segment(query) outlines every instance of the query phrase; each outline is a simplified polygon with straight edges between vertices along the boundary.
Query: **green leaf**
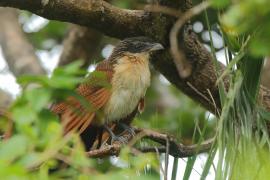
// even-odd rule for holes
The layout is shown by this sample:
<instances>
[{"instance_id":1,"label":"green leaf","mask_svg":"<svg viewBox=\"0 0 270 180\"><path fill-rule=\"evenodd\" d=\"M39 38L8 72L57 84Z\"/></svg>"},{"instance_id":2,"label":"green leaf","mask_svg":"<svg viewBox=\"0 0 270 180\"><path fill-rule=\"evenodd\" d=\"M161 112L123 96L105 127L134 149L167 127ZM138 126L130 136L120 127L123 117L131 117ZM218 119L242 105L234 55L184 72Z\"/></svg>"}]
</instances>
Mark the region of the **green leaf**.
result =
<instances>
[{"instance_id":1,"label":"green leaf","mask_svg":"<svg viewBox=\"0 0 270 180\"><path fill-rule=\"evenodd\" d=\"M2 142L0 145L0 161L7 162L5 163L10 163L14 160L25 154L27 151L28 144L28 140L25 136L21 135L16 135L12 137L12 138L5 142Z\"/></svg>"},{"instance_id":2,"label":"green leaf","mask_svg":"<svg viewBox=\"0 0 270 180\"><path fill-rule=\"evenodd\" d=\"M76 61L74 62L69 64L63 67L59 67L55 69L52 75L52 78L54 78L54 76L58 76L71 75L82 75L86 73L86 71L81 69L82 63L82 61Z\"/></svg>"},{"instance_id":3,"label":"green leaf","mask_svg":"<svg viewBox=\"0 0 270 180\"><path fill-rule=\"evenodd\" d=\"M43 88L37 88L25 92L25 95L27 99L28 100L31 107L37 112L41 111L42 108L46 107L46 104L47 106L49 102L51 97L51 90Z\"/></svg>"},{"instance_id":4,"label":"green leaf","mask_svg":"<svg viewBox=\"0 0 270 180\"><path fill-rule=\"evenodd\" d=\"M58 76L59 75L52 77L49 82L49 86L53 88L58 88L73 89L77 86L76 85L80 83L80 82L84 79L80 77L76 77L68 75Z\"/></svg>"},{"instance_id":5,"label":"green leaf","mask_svg":"<svg viewBox=\"0 0 270 180\"><path fill-rule=\"evenodd\" d=\"M264 120L270 121L270 112L264 109L260 108L259 111L259 112L261 116Z\"/></svg>"},{"instance_id":6,"label":"green leaf","mask_svg":"<svg viewBox=\"0 0 270 180\"><path fill-rule=\"evenodd\" d=\"M244 76L244 82L243 80L244 88L245 91L246 89L248 98L251 100L253 104L256 104L257 99L257 95L260 85L260 77L264 61L262 57L255 58L250 56L246 56L244 59L244 61L241 67L241 70Z\"/></svg>"},{"instance_id":7,"label":"green leaf","mask_svg":"<svg viewBox=\"0 0 270 180\"><path fill-rule=\"evenodd\" d=\"M26 105L24 106L16 106L14 109L13 107L12 114L13 117L15 122L19 124L17 125L29 125L37 119L37 117L35 111L28 106Z\"/></svg>"},{"instance_id":8,"label":"green leaf","mask_svg":"<svg viewBox=\"0 0 270 180\"><path fill-rule=\"evenodd\" d=\"M17 78L17 83L18 83L23 86L33 83L35 83L40 84L44 86L48 86L49 82L49 79L45 76L36 76L28 75L24 75Z\"/></svg>"},{"instance_id":9,"label":"green leaf","mask_svg":"<svg viewBox=\"0 0 270 180\"><path fill-rule=\"evenodd\" d=\"M18 163L24 167L30 167L28 166L32 165L32 163L38 160L40 155L40 153L32 152L30 153L28 153L23 156Z\"/></svg>"},{"instance_id":10,"label":"green leaf","mask_svg":"<svg viewBox=\"0 0 270 180\"><path fill-rule=\"evenodd\" d=\"M184 174L183 180L189 180L190 176L192 171L197 157L195 156L191 156L193 157L189 157L187 162L186 165L185 171Z\"/></svg>"},{"instance_id":11,"label":"green leaf","mask_svg":"<svg viewBox=\"0 0 270 180\"><path fill-rule=\"evenodd\" d=\"M64 35L67 30L67 24L59 21L55 21L51 20L48 24L37 32L29 33L27 34L34 45L34 47L38 47L36 48L41 49L49 50L54 47L61 42Z\"/></svg>"},{"instance_id":12,"label":"green leaf","mask_svg":"<svg viewBox=\"0 0 270 180\"><path fill-rule=\"evenodd\" d=\"M217 149L218 148L215 148L211 149L208 155L207 160L204 166L203 171L201 175L201 178L199 179L204 180L206 178L209 173L211 166L214 165L214 159L216 155Z\"/></svg>"},{"instance_id":13,"label":"green leaf","mask_svg":"<svg viewBox=\"0 0 270 180\"><path fill-rule=\"evenodd\" d=\"M268 35L270 31L270 23L268 22L266 22L263 26L259 28L260 29L255 32L252 37L249 45L249 49L252 54L253 55L257 57L265 56L269 56L270 54L270 36ZM270 16L268 16L269 17L270 19Z\"/></svg>"},{"instance_id":14,"label":"green leaf","mask_svg":"<svg viewBox=\"0 0 270 180\"><path fill-rule=\"evenodd\" d=\"M0 175L1 179L14 180L29 180L29 175L26 170L23 166L17 164L13 164L9 165L6 163L0 160Z\"/></svg>"},{"instance_id":15,"label":"green leaf","mask_svg":"<svg viewBox=\"0 0 270 180\"><path fill-rule=\"evenodd\" d=\"M224 8L230 4L230 0L211 0L210 2L212 6L212 7L217 8Z\"/></svg>"},{"instance_id":16,"label":"green leaf","mask_svg":"<svg viewBox=\"0 0 270 180\"><path fill-rule=\"evenodd\" d=\"M171 179L174 180L176 180L177 176L178 168L178 158L175 157L174 160L173 164L172 177Z\"/></svg>"},{"instance_id":17,"label":"green leaf","mask_svg":"<svg viewBox=\"0 0 270 180\"><path fill-rule=\"evenodd\" d=\"M100 87L111 88L111 84L110 84L106 75L104 72L97 71L93 71L95 72L90 73L90 75L86 78L84 83L88 84L95 87Z\"/></svg>"}]
</instances>

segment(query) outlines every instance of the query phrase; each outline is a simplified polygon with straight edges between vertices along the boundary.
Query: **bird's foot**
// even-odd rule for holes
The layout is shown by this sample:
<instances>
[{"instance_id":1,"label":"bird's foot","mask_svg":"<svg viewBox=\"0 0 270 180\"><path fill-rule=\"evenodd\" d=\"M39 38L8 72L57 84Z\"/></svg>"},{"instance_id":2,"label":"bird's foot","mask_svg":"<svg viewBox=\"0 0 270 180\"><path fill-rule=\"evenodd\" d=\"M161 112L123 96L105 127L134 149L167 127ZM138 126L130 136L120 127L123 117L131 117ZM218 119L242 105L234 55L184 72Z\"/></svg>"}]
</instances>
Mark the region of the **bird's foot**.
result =
<instances>
[{"instance_id":1,"label":"bird's foot","mask_svg":"<svg viewBox=\"0 0 270 180\"><path fill-rule=\"evenodd\" d=\"M114 134L114 132L110 129L111 128L106 125L104 125L105 130L110 134L111 138L111 144L113 144L115 142L120 142L122 144L127 144L128 142L128 141L125 137L120 135L120 136Z\"/></svg>"},{"instance_id":2,"label":"bird's foot","mask_svg":"<svg viewBox=\"0 0 270 180\"><path fill-rule=\"evenodd\" d=\"M127 125L123 123L119 123L119 127L120 125L122 129L126 131L133 137L136 135L134 128L132 128L132 127Z\"/></svg>"},{"instance_id":3,"label":"bird's foot","mask_svg":"<svg viewBox=\"0 0 270 180\"><path fill-rule=\"evenodd\" d=\"M113 135L115 136L111 136L111 144L113 144L115 142L120 142L122 144L127 144L128 142L127 138L126 138L123 136L119 136Z\"/></svg>"}]
</instances>

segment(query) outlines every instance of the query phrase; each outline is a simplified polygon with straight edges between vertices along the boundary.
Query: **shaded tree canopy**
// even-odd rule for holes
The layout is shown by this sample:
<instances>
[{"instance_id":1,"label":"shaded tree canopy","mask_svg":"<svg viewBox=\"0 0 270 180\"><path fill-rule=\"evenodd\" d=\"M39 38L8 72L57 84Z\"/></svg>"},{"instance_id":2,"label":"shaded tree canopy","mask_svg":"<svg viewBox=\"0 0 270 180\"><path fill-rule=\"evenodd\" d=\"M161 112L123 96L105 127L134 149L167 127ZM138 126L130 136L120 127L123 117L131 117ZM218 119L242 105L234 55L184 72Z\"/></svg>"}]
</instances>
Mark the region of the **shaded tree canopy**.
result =
<instances>
[{"instance_id":1,"label":"shaded tree canopy","mask_svg":"<svg viewBox=\"0 0 270 180\"><path fill-rule=\"evenodd\" d=\"M167 16L157 13L153 13L142 10L128 10L118 8L104 1L82 1L74 3L73 1L67 1L63 2L55 1L31 1L27 2L17 1L2 1L0 5L6 7L13 7L32 12L49 19L69 22L89 27L94 28L107 35L118 38L122 38L134 36L139 36L143 35L151 37L165 45L168 49L164 52L153 57L153 63L156 69L160 71L168 80L174 84L185 93L197 101L201 103L208 109L213 112L216 111L210 96L208 91L210 91L216 103L216 107L220 107L218 89L216 85L217 78L213 63L212 55L202 45L190 27L187 27L180 37L181 47L187 59L194 64L191 66L194 68L192 73L188 78L184 79L179 78L177 71L169 52L169 43L168 36L172 26L175 21L175 17ZM168 3L167 1L161 1L160 5L171 7L175 9L188 10L191 6L191 2L187 0L185 1L173 1ZM269 90L262 88L261 93L264 99L263 103L268 110L269 108ZM197 89L203 95L201 95L193 89ZM191 87L187 84L191 84L194 88ZM224 68L222 64L220 69Z\"/></svg>"},{"instance_id":2,"label":"shaded tree canopy","mask_svg":"<svg viewBox=\"0 0 270 180\"><path fill-rule=\"evenodd\" d=\"M125 2L98 0L67 0L63 1L53 0L0 0L0 21L3 27L0 31L0 43L9 68L18 79L24 89L22 95L11 107L11 114L0 111L1 116L7 119L5 126L1 131L6 131L6 139L10 138L12 129L12 118L14 118L15 130L18 134L36 134L23 125L34 126L38 132L42 126L50 129L48 125L39 125L34 119L44 120L46 114L53 122L56 118L44 109L53 99L61 99L75 88L85 74L81 69L85 70L97 60L103 59L99 53L106 44L114 41L103 35L119 39L137 36L147 36L162 44L166 50L154 53L151 59L154 69L162 74L175 87L214 115L219 120L211 132L207 134L209 127L205 127L202 131L193 126L195 134L199 131L199 138L195 135L182 144L177 137L171 136L158 130L156 131L144 128L136 128L136 136L155 142L146 147L131 148L137 141L130 134L122 133L130 142L131 152L141 158L141 153L154 152L165 153L165 168L163 174L167 178L169 154L176 158L183 157L191 157L191 162L193 157L202 152L208 152L212 162L218 147L224 158L230 150L225 150L227 143L233 147L238 147L238 142L247 142L255 137L255 144L268 136L269 129L270 93L268 75L262 77L265 87L259 83L263 59L269 55L269 49L261 34L266 33L269 24L266 20L270 13L269 8L255 15L265 24L260 24L251 18L243 23L244 11L236 12L237 8L244 8L248 12L253 12L252 6L263 7L257 1L245 3L238 2L232 3L226 0L220 1L216 0L201 2L186 0L162 0L139 3L129 2L127 8L119 6L125 6ZM59 25L55 29L65 29L69 23L67 32L63 41L63 48L59 61L59 69L52 73L51 78L45 76L28 78L20 78L21 75L39 75L47 74L35 52L35 47L40 46L28 40L34 37L24 33L18 20L18 9L32 13L48 19L52 23L57 21L67 23ZM165 108L179 106L178 102L174 104L175 96L170 97L166 91L177 91L173 87L169 90L156 83L158 76L153 70L153 91L160 96L154 108L161 113ZM48 153L27 164L27 171L38 167L51 157L49 152L61 150L62 146L52 151L46 142L50 136L44 132L39 132L44 139L44 144L36 145L35 149L49 149ZM87 152L87 157L105 157L109 155L119 155L122 146L116 143L102 148ZM217 60L211 32L219 34L223 39L224 43L223 47L228 65L226 66ZM206 114L204 110L195 108L194 112L171 115L170 118L183 117L187 119L195 117L199 119L204 119L204 124L211 124L205 119ZM199 21L208 28L210 43L206 43L195 31L193 25L194 21ZM72 139L76 148L77 136L64 139L61 135L61 128L57 126L59 133L51 129L56 135L55 143L64 144ZM60 153L52 153L56 159L68 164L74 159L68 159ZM41 88L30 88L29 92L24 87L28 82L39 84ZM180 95L178 95L179 101L187 102L189 110L193 108L194 104ZM55 40L61 42L63 34L59 35L54 31ZM23 114L23 110L33 106L33 112ZM218 167L220 171L223 165L220 157ZM24 138L20 137L18 141L28 144ZM45 97L37 102L34 96ZM190 139L195 139L196 144L191 145ZM254 25L258 25L258 30L251 29ZM144 127L142 122L138 122L137 126ZM80 168L84 170L84 164L79 164ZM216 177L227 177L221 173ZM155 129L155 125L149 125L151 129ZM48 35L51 30L47 30L44 34ZM75 152L68 150L68 155ZM80 59L81 65L75 62ZM209 172L210 166L204 171ZM151 164L154 170L156 164ZM207 176L204 172L201 177ZM161 120L158 125L163 125ZM216 24L216 28L210 26ZM7 162L13 162L8 158ZM242 139L238 136L244 135ZM204 139L210 137L209 141ZM197 114L191 117L192 113ZM62 82L58 84L60 78ZM199 122L196 126L201 126ZM161 146L156 147L156 143Z\"/></svg>"}]
</instances>

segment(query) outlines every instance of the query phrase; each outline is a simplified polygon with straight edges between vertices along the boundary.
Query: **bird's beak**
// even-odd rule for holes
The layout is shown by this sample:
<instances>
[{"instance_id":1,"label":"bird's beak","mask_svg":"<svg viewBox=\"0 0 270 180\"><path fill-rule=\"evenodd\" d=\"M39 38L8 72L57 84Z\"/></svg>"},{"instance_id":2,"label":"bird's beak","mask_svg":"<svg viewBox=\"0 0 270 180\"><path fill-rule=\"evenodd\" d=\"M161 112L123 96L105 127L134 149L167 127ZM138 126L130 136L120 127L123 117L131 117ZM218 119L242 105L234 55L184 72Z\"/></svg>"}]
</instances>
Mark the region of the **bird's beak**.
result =
<instances>
[{"instance_id":1,"label":"bird's beak","mask_svg":"<svg viewBox=\"0 0 270 180\"><path fill-rule=\"evenodd\" d=\"M164 49L164 47L159 43L155 43L151 45L153 46L150 48L150 51L155 51Z\"/></svg>"}]
</instances>

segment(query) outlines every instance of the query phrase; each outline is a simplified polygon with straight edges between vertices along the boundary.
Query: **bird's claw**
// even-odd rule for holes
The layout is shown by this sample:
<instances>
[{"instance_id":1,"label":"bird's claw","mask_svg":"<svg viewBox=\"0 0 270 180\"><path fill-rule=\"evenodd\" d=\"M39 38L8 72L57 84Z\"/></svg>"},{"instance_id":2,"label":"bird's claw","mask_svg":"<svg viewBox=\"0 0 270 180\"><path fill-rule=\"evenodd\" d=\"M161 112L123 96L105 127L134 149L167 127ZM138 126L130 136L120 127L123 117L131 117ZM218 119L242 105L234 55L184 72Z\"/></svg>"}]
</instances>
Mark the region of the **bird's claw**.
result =
<instances>
[{"instance_id":1,"label":"bird's claw","mask_svg":"<svg viewBox=\"0 0 270 180\"><path fill-rule=\"evenodd\" d=\"M127 144L128 142L127 138L123 137L125 136L118 135L120 136L115 135L113 131L106 125L104 125L105 130L110 134L111 138L111 144L110 142L111 146L114 142L120 142L122 144Z\"/></svg>"},{"instance_id":2,"label":"bird's claw","mask_svg":"<svg viewBox=\"0 0 270 180\"><path fill-rule=\"evenodd\" d=\"M120 142L122 144L127 144L128 142L127 138L126 138L123 136L119 136L113 135L115 136L111 136L111 144L115 143L116 142Z\"/></svg>"},{"instance_id":3,"label":"bird's claw","mask_svg":"<svg viewBox=\"0 0 270 180\"><path fill-rule=\"evenodd\" d=\"M135 130L131 127L128 129L127 130L132 136L133 137L136 135Z\"/></svg>"},{"instance_id":4,"label":"bird's claw","mask_svg":"<svg viewBox=\"0 0 270 180\"><path fill-rule=\"evenodd\" d=\"M119 123L119 125L133 137L136 135L134 128L132 128L132 127L127 125L123 123Z\"/></svg>"}]
</instances>

